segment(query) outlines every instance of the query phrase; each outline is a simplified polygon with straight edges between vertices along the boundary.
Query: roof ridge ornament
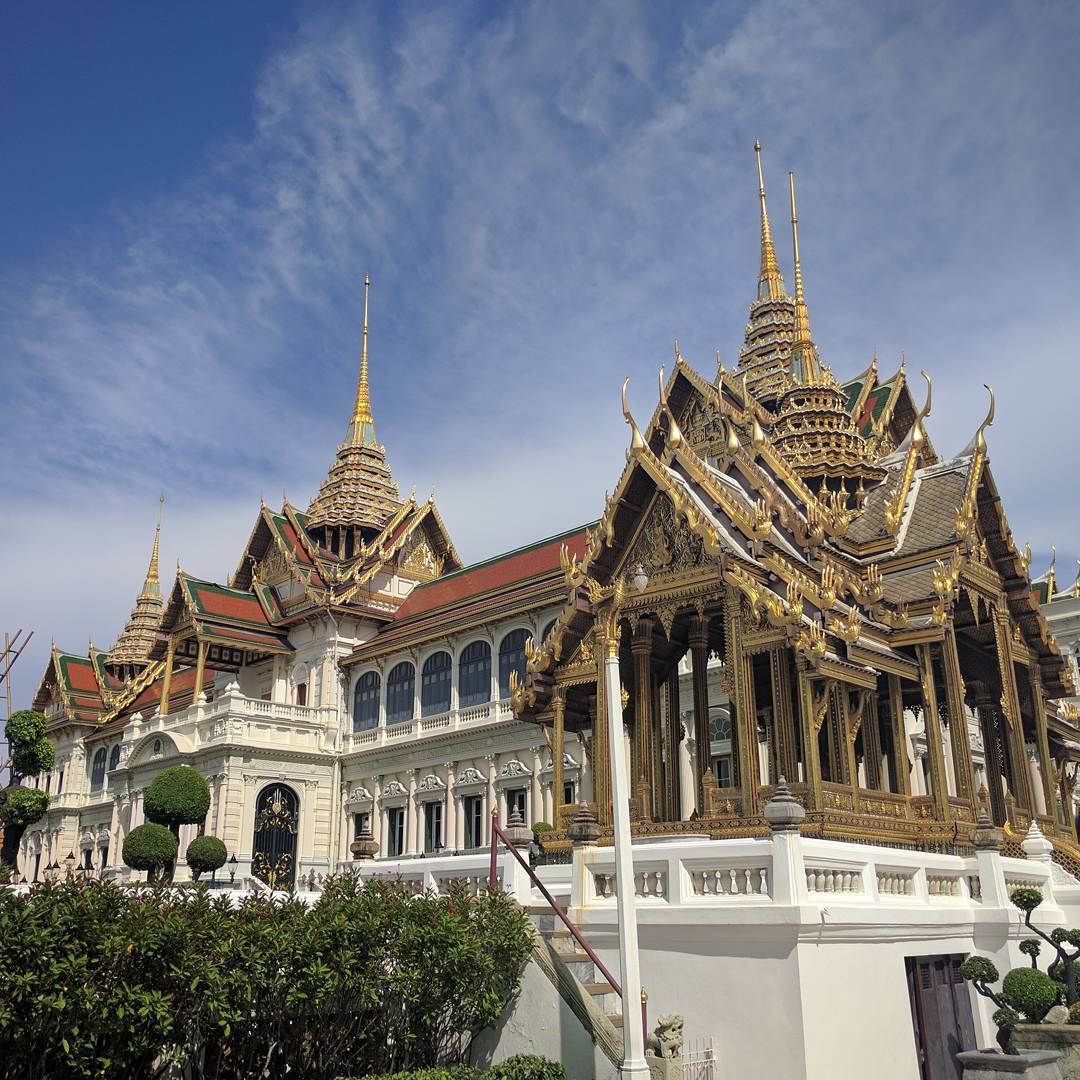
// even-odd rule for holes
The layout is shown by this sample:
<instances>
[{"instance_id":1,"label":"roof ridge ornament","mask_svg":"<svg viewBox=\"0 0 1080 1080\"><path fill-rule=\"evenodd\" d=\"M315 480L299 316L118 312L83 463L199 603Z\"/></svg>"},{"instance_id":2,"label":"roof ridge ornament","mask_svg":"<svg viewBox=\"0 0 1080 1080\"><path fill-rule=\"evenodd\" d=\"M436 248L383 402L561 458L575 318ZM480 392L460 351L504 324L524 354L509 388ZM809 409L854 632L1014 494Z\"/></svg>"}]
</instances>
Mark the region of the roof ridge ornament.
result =
<instances>
[{"instance_id":1,"label":"roof ridge ornament","mask_svg":"<svg viewBox=\"0 0 1080 1080\"><path fill-rule=\"evenodd\" d=\"M368 349L369 300L370 276L365 273L364 282L364 291L361 363L353 414L347 430L345 445L377 445L374 419L372 411L369 384Z\"/></svg>"},{"instance_id":2,"label":"roof ridge ornament","mask_svg":"<svg viewBox=\"0 0 1080 1080\"><path fill-rule=\"evenodd\" d=\"M807 306L805 300L798 235L794 172L789 170L790 205L793 247L795 296L795 319L792 346L792 360L799 359L801 368L799 374L803 382L812 385L818 381L818 371L811 334Z\"/></svg>"}]
</instances>

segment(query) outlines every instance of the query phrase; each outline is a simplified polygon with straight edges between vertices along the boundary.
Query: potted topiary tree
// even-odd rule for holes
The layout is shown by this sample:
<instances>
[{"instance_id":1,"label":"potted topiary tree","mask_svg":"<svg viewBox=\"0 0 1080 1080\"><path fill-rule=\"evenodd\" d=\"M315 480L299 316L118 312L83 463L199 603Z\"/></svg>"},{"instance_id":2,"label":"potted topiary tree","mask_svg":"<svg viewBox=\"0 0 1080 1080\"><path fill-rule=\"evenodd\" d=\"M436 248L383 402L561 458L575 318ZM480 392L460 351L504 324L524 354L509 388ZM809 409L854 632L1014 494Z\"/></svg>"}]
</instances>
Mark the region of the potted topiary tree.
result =
<instances>
[{"instance_id":1,"label":"potted topiary tree","mask_svg":"<svg viewBox=\"0 0 1080 1080\"><path fill-rule=\"evenodd\" d=\"M184 824L202 824L209 809L210 801L209 786L200 773L190 766L181 765L168 768L159 773L147 788L144 795L144 809L147 820L166 827L171 830L179 846L179 827ZM169 875L171 879L171 865Z\"/></svg>"},{"instance_id":2,"label":"potted topiary tree","mask_svg":"<svg viewBox=\"0 0 1080 1080\"><path fill-rule=\"evenodd\" d=\"M192 872L193 879L197 880L202 873L212 873L224 865L228 857L227 849L222 841L216 837L205 835L194 838L188 846L186 852L186 860Z\"/></svg>"},{"instance_id":3,"label":"potted topiary tree","mask_svg":"<svg viewBox=\"0 0 1080 1080\"><path fill-rule=\"evenodd\" d=\"M49 807L49 796L42 790L22 787L21 778L36 776L52 768L56 759L55 746L45 737L46 717L36 710L21 710L12 714L6 722L6 735L10 749L10 757L6 762L0 761L0 772L9 767L15 778L14 783L0 793L0 818L4 823L2 848L0 848L0 860L12 866L17 866L18 847L26 828L43 817Z\"/></svg>"},{"instance_id":4,"label":"potted topiary tree","mask_svg":"<svg viewBox=\"0 0 1080 1080\"><path fill-rule=\"evenodd\" d=\"M125 864L134 870L146 870L150 882L158 880L163 869L175 860L178 849L178 842L175 835L165 826L154 823L146 823L131 830L123 842L122 857Z\"/></svg>"}]
</instances>

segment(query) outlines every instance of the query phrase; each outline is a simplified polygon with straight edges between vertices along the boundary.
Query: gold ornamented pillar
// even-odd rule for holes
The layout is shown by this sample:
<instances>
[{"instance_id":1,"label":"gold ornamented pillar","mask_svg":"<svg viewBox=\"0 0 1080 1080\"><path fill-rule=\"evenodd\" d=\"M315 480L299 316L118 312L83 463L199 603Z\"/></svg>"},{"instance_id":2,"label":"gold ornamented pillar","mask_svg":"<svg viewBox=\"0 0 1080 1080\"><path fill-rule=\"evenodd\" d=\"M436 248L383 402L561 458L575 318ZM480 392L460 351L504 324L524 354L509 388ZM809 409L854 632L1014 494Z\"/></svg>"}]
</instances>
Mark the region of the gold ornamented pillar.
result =
<instances>
[{"instance_id":1,"label":"gold ornamented pillar","mask_svg":"<svg viewBox=\"0 0 1080 1080\"><path fill-rule=\"evenodd\" d=\"M164 716L168 714L175 653L175 640L171 635L168 640L162 691L159 707L159 713Z\"/></svg>"},{"instance_id":2,"label":"gold ornamented pillar","mask_svg":"<svg viewBox=\"0 0 1080 1080\"><path fill-rule=\"evenodd\" d=\"M1036 738L1036 744L1044 797L1048 815L1054 817L1053 811L1054 801L1053 762L1049 750L1045 701L1039 676L1037 664L1033 662L1029 668L1029 676L1032 702L1035 711L1034 722Z\"/></svg>"},{"instance_id":3,"label":"gold ornamented pillar","mask_svg":"<svg viewBox=\"0 0 1080 1080\"><path fill-rule=\"evenodd\" d=\"M632 802L636 804L637 816L646 820L651 818L652 796L650 781L651 775L651 764L653 683L651 659L653 633L652 616L641 616L637 621L632 643L632 651L635 669L635 713L634 736L632 743Z\"/></svg>"},{"instance_id":4,"label":"gold ornamented pillar","mask_svg":"<svg viewBox=\"0 0 1080 1080\"><path fill-rule=\"evenodd\" d=\"M807 786L807 810L819 810L823 808L822 784L819 754L818 733L828 706L828 693L824 685L821 690L823 700L819 708L814 692L813 681L807 671L799 669L797 674L800 705L800 726L804 759L805 782Z\"/></svg>"},{"instance_id":5,"label":"gold ornamented pillar","mask_svg":"<svg viewBox=\"0 0 1080 1080\"><path fill-rule=\"evenodd\" d=\"M948 790L940 721L933 675L931 650L927 644L917 647L921 679L925 730L926 734L931 778L932 795L937 809L938 820L947 821L951 819L951 809L948 799Z\"/></svg>"},{"instance_id":6,"label":"gold ornamented pillar","mask_svg":"<svg viewBox=\"0 0 1080 1080\"><path fill-rule=\"evenodd\" d=\"M607 655L618 655L618 638L611 642L601 636L599 629L606 617L597 619L597 648L595 652L597 669L594 713L592 719L592 740L591 761L593 777L593 794L598 822L605 826L611 824L611 792L609 767L608 730L606 712L604 663Z\"/></svg>"},{"instance_id":7,"label":"gold ornamented pillar","mask_svg":"<svg viewBox=\"0 0 1080 1080\"><path fill-rule=\"evenodd\" d=\"M790 784L799 781L797 758L795 722L792 712L792 694L789 650L781 646L770 650L770 664L773 692L773 724L777 749L777 770Z\"/></svg>"},{"instance_id":8,"label":"gold ornamented pillar","mask_svg":"<svg viewBox=\"0 0 1080 1080\"><path fill-rule=\"evenodd\" d=\"M679 775L679 754L681 738L681 722L680 709L681 705L678 662L673 665L667 681L667 745L665 778L666 786L666 802L667 820L678 821L682 818L681 809Z\"/></svg>"},{"instance_id":9,"label":"gold ornamented pillar","mask_svg":"<svg viewBox=\"0 0 1080 1080\"><path fill-rule=\"evenodd\" d=\"M977 820L978 812L976 801L977 796L964 697L964 688L954 627L950 624L945 627L945 635L941 650L942 667L950 719L950 734L957 787L957 795L969 803L972 820Z\"/></svg>"},{"instance_id":10,"label":"gold ornamented pillar","mask_svg":"<svg viewBox=\"0 0 1080 1080\"><path fill-rule=\"evenodd\" d=\"M738 771L737 781L742 789L742 813L749 816L757 813L757 785L758 779L756 722L747 688L749 659L742 646L742 632L740 595L734 588L728 587L725 607L725 659L730 678L731 702L733 717L732 725Z\"/></svg>"},{"instance_id":11,"label":"gold ornamented pillar","mask_svg":"<svg viewBox=\"0 0 1080 1080\"><path fill-rule=\"evenodd\" d=\"M206 657L207 653L207 643L201 640L198 645L196 670L194 687L193 692L192 704L197 704L199 697L203 690Z\"/></svg>"},{"instance_id":12,"label":"gold ornamented pillar","mask_svg":"<svg viewBox=\"0 0 1080 1080\"><path fill-rule=\"evenodd\" d=\"M1003 597L993 608L993 620L1002 693L1000 703L1004 716L1010 767L1012 793L1021 809L1033 815L1033 805L1028 778L1022 715L1015 676L1010 627L1010 621Z\"/></svg>"},{"instance_id":13,"label":"gold ornamented pillar","mask_svg":"<svg viewBox=\"0 0 1080 1080\"><path fill-rule=\"evenodd\" d=\"M565 690L557 689L553 695L552 706L554 720L553 724L552 783L553 828L557 830L561 829L561 813L564 802L564 783L563 779L564 759Z\"/></svg>"},{"instance_id":14,"label":"gold ornamented pillar","mask_svg":"<svg viewBox=\"0 0 1080 1080\"><path fill-rule=\"evenodd\" d=\"M889 705L892 737L893 767L897 789L896 793L907 797L911 797L910 765L907 753L907 738L900 676L888 675Z\"/></svg>"},{"instance_id":15,"label":"gold ornamented pillar","mask_svg":"<svg viewBox=\"0 0 1080 1080\"><path fill-rule=\"evenodd\" d=\"M882 790L881 768L882 758L876 691L866 691L863 701L863 715L861 727L862 734L867 788L877 791Z\"/></svg>"},{"instance_id":16,"label":"gold ornamented pillar","mask_svg":"<svg viewBox=\"0 0 1080 1080\"><path fill-rule=\"evenodd\" d=\"M1001 741L1004 741L1004 733L1000 731L1000 723L997 711L990 702L979 700L976 710L979 719L983 740L986 775L993 823L997 826L1003 825L1007 817L1002 780L1003 771L1000 750Z\"/></svg>"},{"instance_id":17,"label":"gold ornamented pillar","mask_svg":"<svg viewBox=\"0 0 1080 1080\"><path fill-rule=\"evenodd\" d=\"M708 657L708 620L699 613L691 621L689 640L692 664L692 680L694 715L694 734L697 758L695 772L697 809L700 816L706 813L703 777L711 767L710 748L708 683L707 663Z\"/></svg>"}]
</instances>

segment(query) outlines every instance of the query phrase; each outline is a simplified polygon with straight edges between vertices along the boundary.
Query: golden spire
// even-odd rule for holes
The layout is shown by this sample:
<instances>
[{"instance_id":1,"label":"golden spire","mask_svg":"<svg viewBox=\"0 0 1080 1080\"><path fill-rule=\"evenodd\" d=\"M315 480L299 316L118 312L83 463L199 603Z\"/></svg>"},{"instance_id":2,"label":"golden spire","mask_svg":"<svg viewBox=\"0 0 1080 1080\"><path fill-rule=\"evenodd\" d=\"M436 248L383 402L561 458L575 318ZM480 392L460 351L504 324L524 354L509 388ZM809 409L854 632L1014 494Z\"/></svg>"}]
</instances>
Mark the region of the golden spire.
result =
<instances>
[{"instance_id":1,"label":"golden spire","mask_svg":"<svg viewBox=\"0 0 1080 1080\"><path fill-rule=\"evenodd\" d=\"M368 328L368 302L370 282L369 276L365 273L361 367L353 414L348 427L345 441L345 445L376 445L376 437L374 420L372 412L368 379L368 354L367 350Z\"/></svg>"},{"instance_id":2,"label":"golden spire","mask_svg":"<svg viewBox=\"0 0 1080 1080\"><path fill-rule=\"evenodd\" d=\"M801 381L809 383L815 382L818 374L804 293L798 238L794 176L794 172L789 172L790 203L793 244L795 295L795 317L792 346L793 359L801 359Z\"/></svg>"},{"instance_id":3,"label":"golden spire","mask_svg":"<svg viewBox=\"0 0 1080 1080\"><path fill-rule=\"evenodd\" d=\"M777 262L766 205L766 197L761 158L761 142L756 139L754 145L758 171L761 229L761 262L759 278L758 299L781 299L784 295L784 285L781 273Z\"/></svg>"},{"instance_id":4,"label":"golden spire","mask_svg":"<svg viewBox=\"0 0 1080 1080\"><path fill-rule=\"evenodd\" d=\"M142 592L143 595L160 596L159 561L159 544L164 497L162 493L159 498L159 510L151 556Z\"/></svg>"}]
</instances>

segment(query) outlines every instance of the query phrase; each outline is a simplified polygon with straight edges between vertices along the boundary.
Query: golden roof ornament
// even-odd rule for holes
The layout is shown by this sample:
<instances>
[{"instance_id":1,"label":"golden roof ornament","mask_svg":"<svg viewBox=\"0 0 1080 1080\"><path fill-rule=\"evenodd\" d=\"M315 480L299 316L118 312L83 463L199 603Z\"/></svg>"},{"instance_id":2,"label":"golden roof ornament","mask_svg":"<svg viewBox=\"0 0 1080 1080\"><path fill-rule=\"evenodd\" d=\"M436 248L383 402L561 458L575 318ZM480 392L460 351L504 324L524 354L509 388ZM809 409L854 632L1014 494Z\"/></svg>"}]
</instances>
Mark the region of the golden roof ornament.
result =
<instances>
[{"instance_id":1,"label":"golden roof ornament","mask_svg":"<svg viewBox=\"0 0 1080 1080\"><path fill-rule=\"evenodd\" d=\"M125 669L126 674L132 675L149 661L149 655L157 635L164 609L164 602L161 595L159 569L159 547L164 495L160 495L159 510L150 559L142 589L127 623L108 654L107 665Z\"/></svg>"},{"instance_id":2,"label":"golden roof ornament","mask_svg":"<svg viewBox=\"0 0 1080 1080\"><path fill-rule=\"evenodd\" d=\"M398 492L386 460L385 449L378 444L370 397L368 358L368 309L370 277L365 274L361 362L353 413L334 462L316 497L309 506L307 527L327 549L346 559L355 557L361 553L364 529L370 532L380 530L400 508Z\"/></svg>"},{"instance_id":3,"label":"golden roof ornament","mask_svg":"<svg viewBox=\"0 0 1080 1080\"><path fill-rule=\"evenodd\" d=\"M754 147L756 159L759 187L761 239L761 260L758 289L758 299L781 299L786 296L783 279L777 262L766 205L766 198L761 157L761 145L759 140L755 139Z\"/></svg>"}]
</instances>

